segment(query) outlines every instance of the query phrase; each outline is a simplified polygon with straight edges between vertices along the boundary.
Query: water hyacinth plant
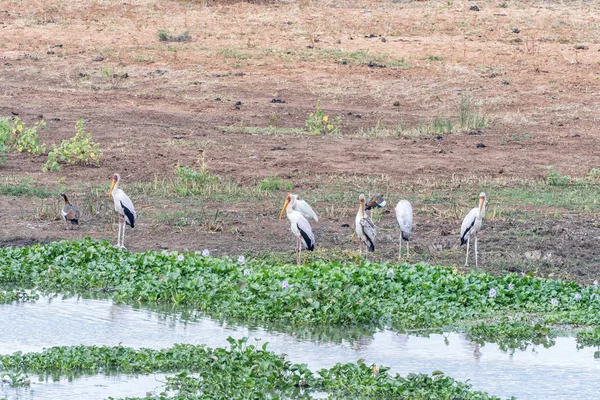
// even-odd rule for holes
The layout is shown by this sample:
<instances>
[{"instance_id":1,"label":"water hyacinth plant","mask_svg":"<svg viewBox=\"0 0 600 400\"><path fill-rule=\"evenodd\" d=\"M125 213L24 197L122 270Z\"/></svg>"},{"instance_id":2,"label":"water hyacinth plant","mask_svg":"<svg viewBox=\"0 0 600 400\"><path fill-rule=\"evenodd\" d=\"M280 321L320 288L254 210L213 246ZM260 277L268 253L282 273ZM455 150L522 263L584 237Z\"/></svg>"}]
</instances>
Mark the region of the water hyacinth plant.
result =
<instances>
[{"instance_id":1,"label":"water hyacinth plant","mask_svg":"<svg viewBox=\"0 0 600 400\"><path fill-rule=\"evenodd\" d=\"M354 325L389 326L397 330L416 328L434 328L465 321L524 313L537 315L542 323L590 325L600 324L600 301L593 286L584 287L572 282L513 275L497 276L480 272L463 274L448 268L425 265L317 262L298 267L253 260L251 274L244 275L244 266L230 259L189 255L181 263L169 252L122 253L106 243L88 240L54 243L21 248L0 248L0 285L54 293L102 290L117 300L128 302L148 302L192 306L207 313L263 321L282 322L288 325ZM508 291L497 291L498 287L506 287L511 282L515 289ZM394 269L394 278L386 278L389 267ZM577 292L583 297L579 302L572 301ZM494 301L490 301L490 289L496 290ZM245 283L240 286L240 276L244 276Z\"/></svg>"},{"instance_id":2,"label":"water hyacinth plant","mask_svg":"<svg viewBox=\"0 0 600 400\"><path fill-rule=\"evenodd\" d=\"M313 372L304 364L292 364L282 356L268 351L266 343L260 347L247 344L247 338L238 339L228 338L229 348L209 348L203 345L179 344L167 349L134 349L126 347L88 346L54 347L38 353L0 355L0 368L6 371L22 371L56 379L63 375L69 377L115 371L122 373L179 373L167 378L166 390L174 391L177 399L239 399L288 398L311 399L313 393L326 394L332 399L359 398L368 390L369 398L394 399L407 398L419 400L442 399L500 400L485 393L471 390L470 384L459 382L437 371L432 374L410 374L405 377L389 374L386 367L379 366L377 377L373 373L373 367L360 360L356 363L338 364L330 368ZM173 399L161 394L160 399Z\"/></svg>"}]
</instances>

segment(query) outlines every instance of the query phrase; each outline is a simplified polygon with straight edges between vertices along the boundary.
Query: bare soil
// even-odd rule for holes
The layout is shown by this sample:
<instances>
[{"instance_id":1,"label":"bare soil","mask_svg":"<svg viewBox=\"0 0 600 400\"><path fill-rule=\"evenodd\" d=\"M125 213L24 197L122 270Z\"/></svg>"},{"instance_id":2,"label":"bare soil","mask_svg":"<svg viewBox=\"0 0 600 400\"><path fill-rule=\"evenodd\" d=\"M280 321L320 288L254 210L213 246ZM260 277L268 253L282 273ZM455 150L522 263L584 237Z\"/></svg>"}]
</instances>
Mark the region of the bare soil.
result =
<instances>
[{"instance_id":1,"label":"bare soil","mask_svg":"<svg viewBox=\"0 0 600 400\"><path fill-rule=\"evenodd\" d=\"M236 1L89 1L75 2L22 0L5 2L0 10L0 116L17 115L30 125L42 117L49 125L40 135L46 144L56 144L74 134L74 124L81 117L104 151L101 167L71 166L58 173L41 173L45 158L11 152L0 172L10 182L29 177L45 187L62 185L72 189L74 202L83 198L86 187L106 187L113 172L120 172L126 192L128 184L173 178L176 164L198 168L201 157L212 174L252 187L269 175L287 180L322 214L322 221L314 227L320 252L357 250L352 237L358 183L334 195L348 199L341 204L322 194L316 204L314 192L341 177L352 180L383 176L395 182L389 199L399 200L404 186L426 190L433 182L442 183L457 179L540 180L548 174L547 167L578 178L599 166L598 96L600 36L599 6L595 2L351 1L250 2ZM257 200L174 199L140 195L133 199L140 210L139 225L126 235L129 250L163 249L196 250L209 249L216 255L265 252L288 252L291 262L294 241L287 222L276 220L286 192L282 190ZM500 272L510 270L588 280L598 276L597 215L560 211L554 218L486 220L480 242L481 268ZM24 196L1 196L0 246L85 237L112 239L116 232L109 198L95 215L84 215L80 229L65 231L53 212L59 208L58 201ZM413 259L462 266L464 253L458 247L459 218L418 212L432 211L426 203L416 203ZM461 96L470 93L478 111L493 119L490 126L478 132L458 131L441 135L388 134L401 122L408 128L431 122L438 115L458 120ZM318 99L329 117L341 116L341 136L289 134L281 128L302 128ZM394 259L398 248L392 203L382 215L376 259ZM177 224L159 217L181 209L222 211L218 226L207 230L205 225ZM188 30L190 41L160 42L158 29L165 29L176 36ZM475 205L466 198L461 204L464 212ZM530 210L545 215L553 210ZM469 10L476 3L481 11Z\"/></svg>"}]
</instances>

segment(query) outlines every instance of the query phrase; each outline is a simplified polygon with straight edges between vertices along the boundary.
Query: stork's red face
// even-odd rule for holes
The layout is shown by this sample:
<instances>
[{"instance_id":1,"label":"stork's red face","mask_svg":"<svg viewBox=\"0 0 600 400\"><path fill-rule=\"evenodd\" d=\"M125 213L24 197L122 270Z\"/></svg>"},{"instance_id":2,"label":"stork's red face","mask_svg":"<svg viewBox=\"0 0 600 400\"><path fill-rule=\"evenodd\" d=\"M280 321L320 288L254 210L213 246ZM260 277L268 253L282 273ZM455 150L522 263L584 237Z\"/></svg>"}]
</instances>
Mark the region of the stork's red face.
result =
<instances>
[{"instance_id":1,"label":"stork's red face","mask_svg":"<svg viewBox=\"0 0 600 400\"><path fill-rule=\"evenodd\" d=\"M288 206L291 201L291 194L288 194L285 201L284 205L280 213L280 218L278 219L282 219L283 215L286 210Z\"/></svg>"}]
</instances>

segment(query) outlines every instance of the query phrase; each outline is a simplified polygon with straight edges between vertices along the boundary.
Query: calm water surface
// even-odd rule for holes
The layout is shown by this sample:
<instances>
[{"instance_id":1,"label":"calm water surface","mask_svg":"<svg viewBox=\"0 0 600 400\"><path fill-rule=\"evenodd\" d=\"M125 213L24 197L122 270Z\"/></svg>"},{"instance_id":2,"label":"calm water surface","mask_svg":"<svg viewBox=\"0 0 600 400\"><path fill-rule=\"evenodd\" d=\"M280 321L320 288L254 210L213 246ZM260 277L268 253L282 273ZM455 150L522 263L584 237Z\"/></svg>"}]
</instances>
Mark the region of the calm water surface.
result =
<instances>
[{"instance_id":1,"label":"calm water surface","mask_svg":"<svg viewBox=\"0 0 600 400\"><path fill-rule=\"evenodd\" d=\"M469 380L473 387L503 397L516 396L522 399L597 399L600 385L600 361L593 358L594 349L576 350L574 338L556 338L556 346L546 349L540 346L511 354L501 351L495 344L488 344L478 349L461 334L432 335L428 338L396 333L386 330L362 336L353 331L344 338L344 332L337 332L333 341L320 334L307 339L307 333L282 333L263 328L232 325L204 317L187 320L179 313L158 312L124 305L117 305L110 301L78 298L41 299L36 303L0 305L0 354L11 354L16 351L28 352L59 345L120 345L132 347L165 348L177 343L205 344L211 347L227 347L227 336L238 338L249 336L250 341L269 342L268 349L277 353L286 353L291 362L308 364L310 369L328 368L339 362L354 362L362 357L368 363L384 364L403 375L412 372L430 373L435 370L440 370L461 381ZM12 388L7 385L0 385L0 397L11 399L79 399L94 400L109 397L141 396L161 392L164 375L147 376L92 376L68 380L37 382L33 376L31 388Z\"/></svg>"}]
</instances>

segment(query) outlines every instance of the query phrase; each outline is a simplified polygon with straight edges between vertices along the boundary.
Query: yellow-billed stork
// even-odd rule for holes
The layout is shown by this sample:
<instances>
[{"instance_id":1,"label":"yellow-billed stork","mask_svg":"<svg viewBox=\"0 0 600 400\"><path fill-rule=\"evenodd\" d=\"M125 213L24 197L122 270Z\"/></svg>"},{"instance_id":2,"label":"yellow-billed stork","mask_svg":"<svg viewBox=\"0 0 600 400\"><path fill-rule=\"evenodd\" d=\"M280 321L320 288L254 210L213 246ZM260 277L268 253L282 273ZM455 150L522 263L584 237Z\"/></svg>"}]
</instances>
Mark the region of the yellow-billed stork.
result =
<instances>
[{"instance_id":1,"label":"yellow-billed stork","mask_svg":"<svg viewBox=\"0 0 600 400\"><path fill-rule=\"evenodd\" d=\"M136 213L132 201L119 186L120 180L120 175L116 173L113 175L111 187L109 191L109 197L113 197L115 211L119 214L119 224L118 239L116 247L126 248L124 247L125 226L128 225L132 228L134 228L136 217Z\"/></svg>"},{"instance_id":2,"label":"yellow-billed stork","mask_svg":"<svg viewBox=\"0 0 600 400\"><path fill-rule=\"evenodd\" d=\"M362 257L362 243L364 243L366 247L366 253L368 256L368 251L374 252L375 248L376 228L370 216L365 211L365 198L364 194L360 194L359 199L359 207L355 221L355 231L360 241L359 248L360 254Z\"/></svg>"},{"instance_id":3,"label":"yellow-billed stork","mask_svg":"<svg viewBox=\"0 0 600 400\"><path fill-rule=\"evenodd\" d=\"M407 248L406 257L409 258L409 242L411 234L412 229L413 217L413 212L412 207L410 202L406 200L400 200L395 208L395 212L398 224L401 232L399 239L399 259L401 256L402 242L403 238L406 242Z\"/></svg>"},{"instance_id":4,"label":"yellow-billed stork","mask_svg":"<svg viewBox=\"0 0 600 400\"><path fill-rule=\"evenodd\" d=\"M477 238L477 233L481 230L483 217L485 213L486 197L485 193L481 192L479 196L479 206L470 210L464 219L461 226L461 234L460 232L461 246L467 244L465 267L468 266L468 259L470 239L473 235L475 238L475 256L476 268L478 265Z\"/></svg>"},{"instance_id":5,"label":"yellow-billed stork","mask_svg":"<svg viewBox=\"0 0 600 400\"><path fill-rule=\"evenodd\" d=\"M315 240L311 227L307 219L303 214L303 212L297 210L298 204L298 196L288 194L280 214L280 219L282 219L284 211L291 225L291 230L296 238L296 245L297 265L300 265L300 258L302 246L304 246L307 250L312 251L314 250ZM310 210L309 216L316 218L317 221L319 219L306 202L302 201L305 205L305 211Z\"/></svg>"}]
</instances>

